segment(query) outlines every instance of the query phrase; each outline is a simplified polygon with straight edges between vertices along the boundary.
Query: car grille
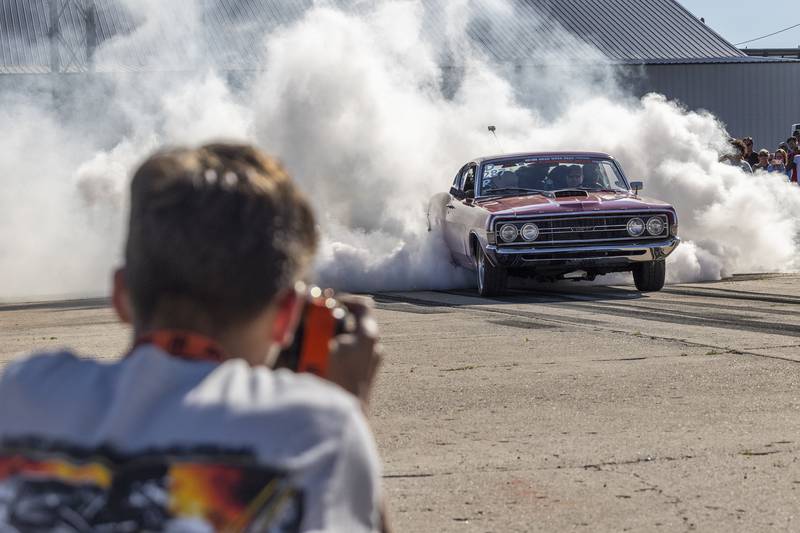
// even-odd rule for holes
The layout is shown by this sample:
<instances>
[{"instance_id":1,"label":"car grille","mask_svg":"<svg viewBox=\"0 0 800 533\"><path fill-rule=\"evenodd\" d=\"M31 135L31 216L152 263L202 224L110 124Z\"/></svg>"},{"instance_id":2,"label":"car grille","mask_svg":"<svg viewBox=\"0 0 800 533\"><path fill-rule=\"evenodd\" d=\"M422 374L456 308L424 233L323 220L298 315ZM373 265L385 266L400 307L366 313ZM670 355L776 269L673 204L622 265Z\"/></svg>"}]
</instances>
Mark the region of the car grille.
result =
<instances>
[{"instance_id":1,"label":"car grille","mask_svg":"<svg viewBox=\"0 0 800 533\"><path fill-rule=\"evenodd\" d=\"M668 237L670 218L667 213L657 212L633 212L624 214L582 215L570 215L539 217L533 217L529 219L497 220L495 224L496 243L500 246L532 246L537 248L570 246L584 244L588 246L593 245L615 244L637 242L645 242ZM520 231L524 225L533 222L539 227L539 237L533 241L525 241L520 233L514 241L509 243L502 240L499 234L500 228L506 224L514 224ZM649 219L655 217L661 218L664 223L664 231L654 236L646 231L641 236L631 236L626 229L630 219L639 218L646 224Z\"/></svg>"}]
</instances>

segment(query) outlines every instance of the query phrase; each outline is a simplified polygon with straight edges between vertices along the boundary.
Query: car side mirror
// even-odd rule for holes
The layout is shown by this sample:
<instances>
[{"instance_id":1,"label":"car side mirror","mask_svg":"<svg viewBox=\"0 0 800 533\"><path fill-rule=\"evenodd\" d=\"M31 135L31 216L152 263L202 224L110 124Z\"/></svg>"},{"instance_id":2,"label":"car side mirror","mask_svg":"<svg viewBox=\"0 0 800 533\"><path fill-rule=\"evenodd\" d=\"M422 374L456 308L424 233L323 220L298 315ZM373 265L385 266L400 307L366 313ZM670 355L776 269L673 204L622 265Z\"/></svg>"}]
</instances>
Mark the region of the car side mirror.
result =
<instances>
[{"instance_id":1,"label":"car side mirror","mask_svg":"<svg viewBox=\"0 0 800 533\"><path fill-rule=\"evenodd\" d=\"M643 189L643 182L639 181L632 181L634 182L630 182L630 186L632 190L633 190L636 195L639 191Z\"/></svg>"},{"instance_id":2,"label":"car side mirror","mask_svg":"<svg viewBox=\"0 0 800 533\"><path fill-rule=\"evenodd\" d=\"M465 196L463 192L459 189L455 187L451 187L450 192L450 194L454 197L458 199L463 199Z\"/></svg>"}]
</instances>

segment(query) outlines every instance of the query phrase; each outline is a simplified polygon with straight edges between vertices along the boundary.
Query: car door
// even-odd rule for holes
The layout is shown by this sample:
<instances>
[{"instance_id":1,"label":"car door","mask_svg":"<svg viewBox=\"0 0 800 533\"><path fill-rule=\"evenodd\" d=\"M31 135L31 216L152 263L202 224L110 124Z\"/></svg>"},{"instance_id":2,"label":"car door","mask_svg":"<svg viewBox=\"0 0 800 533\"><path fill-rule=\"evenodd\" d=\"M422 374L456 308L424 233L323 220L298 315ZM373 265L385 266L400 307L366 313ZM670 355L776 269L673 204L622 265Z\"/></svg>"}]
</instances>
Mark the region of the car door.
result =
<instances>
[{"instance_id":1,"label":"car door","mask_svg":"<svg viewBox=\"0 0 800 533\"><path fill-rule=\"evenodd\" d=\"M462 168L456 189L457 194L450 193L450 198L445 210L445 235L450 249L456 261L462 264L466 264L470 262L468 251L468 243L469 231L468 224L472 216L476 180L477 164L469 163Z\"/></svg>"}]
</instances>

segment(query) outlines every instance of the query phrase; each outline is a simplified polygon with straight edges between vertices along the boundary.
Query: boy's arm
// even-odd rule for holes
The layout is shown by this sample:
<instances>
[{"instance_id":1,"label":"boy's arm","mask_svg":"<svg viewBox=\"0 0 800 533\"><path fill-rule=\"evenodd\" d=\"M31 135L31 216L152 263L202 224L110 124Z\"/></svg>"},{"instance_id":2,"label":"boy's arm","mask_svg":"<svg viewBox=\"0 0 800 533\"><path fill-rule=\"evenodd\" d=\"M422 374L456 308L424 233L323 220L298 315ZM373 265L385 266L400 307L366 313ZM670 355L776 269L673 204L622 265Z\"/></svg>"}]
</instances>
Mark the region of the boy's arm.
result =
<instances>
[{"instance_id":1,"label":"boy's arm","mask_svg":"<svg viewBox=\"0 0 800 533\"><path fill-rule=\"evenodd\" d=\"M340 295L340 302L345 305L355 320L352 331L347 331L335 337L331 345L328 380L340 386L358 398L361 402L366 413L371 393L382 357L379 341L378 325L373 316L373 303L371 298L349 295Z\"/></svg>"}]
</instances>

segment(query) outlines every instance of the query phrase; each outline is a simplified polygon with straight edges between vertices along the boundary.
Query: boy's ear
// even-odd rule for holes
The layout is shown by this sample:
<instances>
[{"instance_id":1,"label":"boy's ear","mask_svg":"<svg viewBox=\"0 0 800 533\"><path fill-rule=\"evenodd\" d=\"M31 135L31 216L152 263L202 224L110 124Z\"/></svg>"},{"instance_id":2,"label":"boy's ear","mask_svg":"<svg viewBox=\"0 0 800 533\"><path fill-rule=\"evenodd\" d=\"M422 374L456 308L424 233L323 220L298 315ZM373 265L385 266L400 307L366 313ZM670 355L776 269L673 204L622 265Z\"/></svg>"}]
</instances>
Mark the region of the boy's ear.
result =
<instances>
[{"instance_id":1,"label":"boy's ear","mask_svg":"<svg viewBox=\"0 0 800 533\"><path fill-rule=\"evenodd\" d=\"M125 277L125 272L124 267L115 270L113 276L112 305L119 319L123 322L131 325L133 321L133 313L130 301L130 296Z\"/></svg>"},{"instance_id":2,"label":"boy's ear","mask_svg":"<svg viewBox=\"0 0 800 533\"><path fill-rule=\"evenodd\" d=\"M289 289L279 296L277 301L275 318L272 324L271 337L272 343L282 348L290 345L293 339L294 333L297 326L302 308L303 300L294 289Z\"/></svg>"}]
</instances>

